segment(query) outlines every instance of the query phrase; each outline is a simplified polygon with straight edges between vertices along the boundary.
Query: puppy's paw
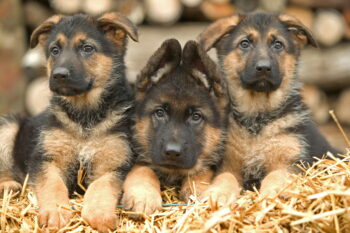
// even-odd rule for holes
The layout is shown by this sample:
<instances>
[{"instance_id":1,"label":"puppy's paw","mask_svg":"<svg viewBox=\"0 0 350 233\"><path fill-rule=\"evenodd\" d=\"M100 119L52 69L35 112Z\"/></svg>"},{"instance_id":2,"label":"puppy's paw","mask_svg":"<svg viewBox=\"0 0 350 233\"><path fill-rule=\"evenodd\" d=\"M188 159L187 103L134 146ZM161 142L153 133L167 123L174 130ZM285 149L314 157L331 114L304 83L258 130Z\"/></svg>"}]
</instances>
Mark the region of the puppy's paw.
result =
<instances>
[{"instance_id":1,"label":"puppy's paw","mask_svg":"<svg viewBox=\"0 0 350 233\"><path fill-rule=\"evenodd\" d=\"M160 210L162 206L162 199L159 191L153 188L154 187L148 187L144 186L142 187L132 187L125 191L125 192L122 199L122 203L125 209L134 212L139 213L143 213L147 215L153 214L156 210ZM139 219L142 217L138 214L131 214L130 217L135 219Z\"/></svg>"},{"instance_id":2,"label":"puppy's paw","mask_svg":"<svg viewBox=\"0 0 350 233\"><path fill-rule=\"evenodd\" d=\"M83 209L81 214L83 219L93 228L100 232L106 233L110 231L109 230L113 231L116 227L117 223L117 218L115 212L115 206L113 205L104 205L101 203L103 205L99 205L98 206L98 202L96 202L97 205L84 203Z\"/></svg>"},{"instance_id":3,"label":"puppy's paw","mask_svg":"<svg viewBox=\"0 0 350 233\"><path fill-rule=\"evenodd\" d=\"M269 185L270 186L265 186L260 188L260 192L261 196L269 198L274 198L272 197L276 196L277 192L278 192L278 188L277 186Z\"/></svg>"},{"instance_id":4,"label":"puppy's paw","mask_svg":"<svg viewBox=\"0 0 350 233\"><path fill-rule=\"evenodd\" d=\"M186 202L190 201L190 196L193 195L194 195L194 194L193 190L189 187L184 187L186 188L182 188L180 192L180 199ZM200 193L198 196L197 192L196 195L197 197L200 196Z\"/></svg>"},{"instance_id":5,"label":"puppy's paw","mask_svg":"<svg viewBox=\"0 0 350 233\"><path fill-rule=\"evenodd\" d=\"M41 226L49 229L56 230L62 228L68 224L70 219L73 217L73 213L70 211L56 205L52 204L52 205L41 207L39 210L39 222Z\"/></svg>"},{"instance_id":6,"label":"puppy's paw","mask_svg":"<svg viewBox=\"0 0 350 233\"><path fill-rule=\"evenodd\" d=\"M0 194L2 195L5 189L16 191L17 191L21 190L22 186L21 184L16 181L12 180L7 180L0 183Z\"/></svg>"},{"instance_id":7,"label":"puppy's paw","mask_svg":"<svg viewBox=\"0 0 350 233\"><path fill-rule=\"evenodd\" d=\"M288 198L288 194L291 189L291 184L290 182L292 181L288 174L278 174L270 173L271 175L266 176L264 180L262 181L260 189L260 193L263 198L269 198L273 199L277 197L283 198L284 199Z\"/></svg>"},{"instance_id":8,"label":"puppy's paw","mask_svg":"<svg viewBox=\"0 0 350 233\"><path fill-rule=\"evenodd\" d=\"M287 199L288 197L288 189L286 189L285 185L280 186L278 185L266 185L260 188L260 193L263 198L273 199L277 197L284 199ZM282 188L284 190L281 192Z\"/></svg>"},{"instance_id":9,"label":"puppy's paw","mask_svg":"<svg viewBox=\"0 0 350 233\"><path fill-rule=\"evenodd\" d=\"M192 184L192 186L188 185L185 185L181 188L180 193L180 199L186 202L187 202L190 200L190 196L193 195L194 195L198 198L202 197L204 193L208 188L209 185L207 184L201 183L199 184L195 184L195 188Z\"/></svg>"},{"instance_id":10,"label":"puppy's paw","mask_svg":"<svg viewBox=\"0 0 350 233\"><path fill-rule=\"evenodd\" d=\"M208 199L209 202L211 206L215 208L227 206L233 204L237 199L238 195L234 194L237 193L232 190L223 189L219 187L211 186L213 187L210 187L203 193L202 198L204 199Z\"/></svg>"}]
</instances>

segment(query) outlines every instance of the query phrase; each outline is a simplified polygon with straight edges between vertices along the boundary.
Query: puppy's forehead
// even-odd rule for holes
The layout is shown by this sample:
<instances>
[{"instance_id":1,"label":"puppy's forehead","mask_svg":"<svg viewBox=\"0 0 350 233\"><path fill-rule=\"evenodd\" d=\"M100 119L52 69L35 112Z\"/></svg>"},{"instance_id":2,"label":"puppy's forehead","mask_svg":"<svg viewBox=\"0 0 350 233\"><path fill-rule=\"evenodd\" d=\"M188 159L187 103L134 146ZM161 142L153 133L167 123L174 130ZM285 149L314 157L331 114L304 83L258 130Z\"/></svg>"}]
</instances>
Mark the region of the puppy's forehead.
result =
<instances>
[{"instance_id":1,"label":"puppy's forehead","mask_svg":"<svg viewBox=\"0 0 350 233\"><path fill-rule=\"evenodd\" d=\"M279 40L283 40L283 42L291 42L291 38L290 38L288 30L278 18L277 15L264 14L263 13L259 14L247 15L240 23L236 28L233 33L233 37L236 41L245 37L248 37L253 40L258 41L264 41L278 38Z\"/></svg>"},{"instance_id":2,"label":"puppy's forehead","mask_svg":"<svg viewBox=\"0 0 350 233\"><path fill-rule=\"evenodd\" d=\"M267 32L270 28L280 28L283 26L279 20L278 21L277 15L271 14L257 13L259 14L249 14L245 17L243 19L239 25L244 28L246 27L250 27L255 29L261 33L263 34Z\"/></svg>"},{"instance_id":3,"label":"puppy's forehead","mask_svg":"<svg viewBox=\"0 0 350 233\"><path fill-rule=\"evenodd\" d=\"M53 44L58 44L62 47L70 46L71 47L77 47L84 43L88 43L93 45L97 47L97 48L101 48L102 46L102 42L96 36L90 35L84 31L80 30L77 30L68 37L66 33L62 32L58 32L51 37L51 40L49 40L49 46Z\"/></svg>"},{"instance_id":4,"label":"puppy's forehead","mask_svg":"<svg viewBox=\"0 0 350 233\"><path fill-rule=\"evenodd\" d=\"M78 15L76 16L68 16L61 19L54 28L48 40L48 45L59 43L60 46L64 47L66 46L77 47L83 43L88 43L93 45L99 49L99 50L109 54L110 52L110 44L104 36L104 34L99 31L95 19L90 16L82 15Z\"/></svg>"},{"instance_id":5,"label":"puppy's forehead","mask_svg":"<svg viewBox=\"0 0 350 233\"><path fill-rule=\"evenodd\" d=\"M87 38L91 38L97 40L101 40L102 35L98 29L96 21L93 17L86 15L79 14L72 16L66 16L60 19L53 29L50 36L49 40L52 41L60 35L64 35L68 41L79 40Z\"/></svg>"},{"instance_id":6,"label":"puppy's forehead","mask_svg":"<svg viewBox=\"0 0 350 233\"><path fill-rule=\"evenodd\" d=\"M59 33L56 34L52 41L52 43L56 43L56 42L60 44L63 47L67 45L68 43L68 39L64 33L59 32Z\"/></svg>"},{"instance_id":7,"label":"puppy's forehead","mask_svg":"<svg viewBox=\"0 0 350 233\"><path fill-rule=\"evenodd\" d=\"M53 30L53 32L63 33L69 38L70 38L75 35L77 31L83 31L87 33L92 32L96 32L97 30L97 25L93 17L87 15L77 14L79 15L70 16L66 16L61 19L55 26Z\"/></svg>"},{"instance_id":8,"label":"puppy's forehead","mask_svg":"<svg viewBox=\"0 0 350 233\"><path fill-rule=\"evenodd\" d=\"M101 48L103 42L99 38L84 31L77 31L76 33L71 36L70 40L69 40L72 46L77 47L83 43L88 43L98 47L99 48Z\"/></svg>"},{"instance_id":9,"label":"puppy's forehead","mask_svg":"<svg viewBox=\"0 0 350 233\"><path fill-rule=\"evenodd\" d=\"M172 113L182 115L187 114L189 109L196 109L201 111L209 117L213 115L212 108L212 102L210 101L210 97L205 91L201 90L197 87L187 87L187 88L180 90L176 88L172 89L166 89L160 88L155 92L153 96L147 104L148 111L153 111L155 108L166 105Z\"/></svg>"}]
</instances>

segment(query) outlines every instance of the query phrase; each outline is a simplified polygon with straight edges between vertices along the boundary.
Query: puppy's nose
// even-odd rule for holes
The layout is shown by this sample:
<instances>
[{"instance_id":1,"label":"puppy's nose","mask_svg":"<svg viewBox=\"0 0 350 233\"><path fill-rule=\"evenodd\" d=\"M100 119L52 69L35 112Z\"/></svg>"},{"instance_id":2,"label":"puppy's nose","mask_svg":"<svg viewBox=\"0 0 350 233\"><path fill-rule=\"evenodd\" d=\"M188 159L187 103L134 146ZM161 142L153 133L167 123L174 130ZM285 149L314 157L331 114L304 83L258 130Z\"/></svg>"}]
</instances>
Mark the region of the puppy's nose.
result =
<instances>
[{"instance_id":1,"label":"puppy's nose","mask_svg":"<svg viewBox=\"0 0 350 233\"><path fill-rule=\"evenodd\" d=\"M58 67L53 70L52 77L55 79L60 80L67 79L69 76L69 70L66 68L62 67Z\"/></svg>"},{"instance_id":2,"label":"puppy's nose","mask_svg":"<svg viewBox=\"0 0 350 233\"><path fill-rule=\"evenodd\" d=\"M182 148L181 144L177 143L168 143L165 148L165 151L166 157L171 159L172 158L174 159L180 157L182 149Z\"/></svg>"},{"instance_id":3,"label":"puppy's nose","mask_svg":"<svg viewBox=\"0 0 350 233\"><path fill-rule=\"evenodd\" d=\"M271 70L271 64L269 60L265 60L265 59L263 60L259 60L256 65L256 69L258 73L269 73Z\"/></svg>"}]
</instances>

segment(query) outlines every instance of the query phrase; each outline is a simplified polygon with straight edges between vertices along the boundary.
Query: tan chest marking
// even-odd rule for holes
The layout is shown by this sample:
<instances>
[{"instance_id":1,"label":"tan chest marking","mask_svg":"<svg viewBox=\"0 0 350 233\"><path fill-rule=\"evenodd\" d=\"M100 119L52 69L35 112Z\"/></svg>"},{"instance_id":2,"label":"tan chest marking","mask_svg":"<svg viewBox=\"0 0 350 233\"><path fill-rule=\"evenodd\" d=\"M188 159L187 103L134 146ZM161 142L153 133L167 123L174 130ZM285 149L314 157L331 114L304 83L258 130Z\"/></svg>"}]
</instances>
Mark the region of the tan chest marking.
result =
<instances>
[{"instance_id":1,"label":"tan chest marking","mask_svg":"<svg viewBox=\"0 0 350 233\"><path fill-rule=\"evenodd\" d=\"M118 111L113 111L108 113L105 119L96 125L92 126L88 129L84 128L79 124L73 121L68 117L66 113L62 111L57 107L55 109L54 107L55 114L57 118L64 126L65 131L69 132L74 135L77 135L77 137L85 138L90 137L97 137L100 135L106 134L109 130L115 126L125 117L123 113L127 110L128 107L123 108Z\"/></svg>"},{"instance_id":2,"label":"tan chest marking","mask_svg":"<svg viewBox=\"0 0 350 233\"><path fill-rule=\"evenodd\" d=\"M224 164L224 170L233 171L240 174L244 173L248 175L256 176L260 176L263 171L269 171L274 169L279 166L288 167L297 159L297 156L302 155L303 151L302 138L298 135L285 132L286 129L295 125L304 119L298 118L294 114L290 114L273 122L264 127L262 131L257 135L252 135L247 132L246 129L239 126L232 120L230 124L231 126L228 133L228 140Z\"/></svg>"},{"instance_id":3,"label":"tan chest marking","mask_svg":"<svg viewBox=\"0 0 350 233\"><path fill-rule=\"evenodd\" d=\"M42 141L46 156L50 156L60 169L64 169L71 163L78 161L85 166L93 169L93 175L98 177L106 172L114 171L124 163L131 154L131 150L129 144L125 135L121 133L119 134L111 134L107 132L123 117L117 114L108 118L89 131L84 130L77 124L68 120L65 129L51 129L42 133Z\"/></svg>"}]
</instances>

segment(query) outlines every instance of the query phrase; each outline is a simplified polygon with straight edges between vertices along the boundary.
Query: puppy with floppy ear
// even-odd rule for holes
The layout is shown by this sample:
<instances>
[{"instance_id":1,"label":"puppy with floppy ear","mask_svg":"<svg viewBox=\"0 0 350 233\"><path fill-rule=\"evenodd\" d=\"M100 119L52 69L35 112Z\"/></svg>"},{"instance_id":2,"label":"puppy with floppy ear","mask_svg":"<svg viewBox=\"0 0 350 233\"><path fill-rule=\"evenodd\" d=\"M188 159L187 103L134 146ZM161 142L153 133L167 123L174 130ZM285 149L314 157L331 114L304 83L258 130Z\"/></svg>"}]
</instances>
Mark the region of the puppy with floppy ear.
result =
<instances>
[{"instance_id":1,"label":"puppy with floppy ear","mask_svg":"<svg viewBox=\"0 0 350 233\"><path fill-rule=\"evenodd\" d=\"M246 19L249 15L241 14L237 14L232 16L218 20L213 23L206 28L198 37L198 41L205 51L207 51L213 48L219 49L219 43L223 42L228 35L232 33L232 32L238 24ZM278 16L278 20L283 23L292 34L297 40L295 41L297 45L304 46L308 44L312 45L314 47L318 47L318 45L309 29L298 19L292 16L283 14Z\"/></svg>"},{"instance_id":2,"label":"puppy with floppy ear","mask_svg":"<svg viewBox=\"0 0 350 233\"><path fill-rule=\"evenodd\" d=\"M227 104L225 92L226 88L220 73L215 64L196 42L192 41L187 42L182 51L179 42L173 38L164 42L161 46L149 60L147 64L138 77L136 85L136 114L135 137L139 156L135 166L128 175L123 186L124 191L123 204L125 208L134 211L150 214L161 207L160 185L173 185L180 186L180 195L184 200L188 200L190 196L195 193L201 195L205 190L212 177L221 161L221 152L225 135L224 130L226 126L226 111Z\"/></svg>"},{"instance_id":3,"label":"puppy with floppy ear","mask_svg":"<svg viewBox=\"0 0 350 233\"><path fill-rule=\"evenodd\" d=\"M42 226L57 229L61 228L67 224L74 213L63 206L69 206L69 195L78 190L77 175L79 168L83 169L86 174L81 183L87 187L84 197L84 202L82 210L82 218L94 228L101 232L107 232L116 228L116 220L115 209L121 193L121 185L134 160L134 155L131 144L132 130L133 123L132 118L134 103L134 95L126 80L124 60L128 36L137 41L138 37L136 28L127 18L117 13L106 13L96 17L80 14L69 16L53 16L46 21L33 32L30 43L32 48L39 44L44 47L47 60L47 72L49 77L50 89L53 93L50 104L46 111L30 119L18 121L18 128L13 125L14 139L12 164L13 169L23 174L29 173L30 180L39 204L39 221ZM0 164L0 171L4 170ZM8 124L13 121L8 120Z\"/></svg>"},{"instance_id":4,"label":"puppy with floppy ear","mask_svg":"<svg viewBox=\"0 0 350 233\"><path fill-rule=\"evenodd\" d=\"M225 157L221 169L221 174L216 177L206 194L214 200L223 203L234 201L240 193L241 187L251 189L253 185L261 186L260 191L264 196L272 196L282 188L288 181L290 174L297 171L294 164L301 161L312 162L314 156L320 157L328 151L336 152L320 133L310 117L308 110L301 98L300 93L301 84L296 74L297 64L301 49L307 44L316 47L317 43L313 38L311 32L298 20L292 16L261 13L236 15L216 21L201 33L198 38L200 44L206 51L215 46L218 55L220 66L228 83L228 95L231 101L230 106L228 136L225 152Z\"/></svg>"},{"instance_id":5,"label":"puppy with floppy ear","mask_svg":"<svg viewBox=\"0 0 350 233\"><path fill-rule=\"evenodd\" d=\"M241 21L244 16L240 15L233 15L233 16L217 20L206 28L198 37L198 41L199 43L205 51L207 51L216 46L219 41L221 41L222 37L223 37L231 32L237 24Z\"/></svg>"},{"instance_id":6,"label":"puppy with floppy ear","mask_svg":"<svg viewBox=\"0 0 350 233\"><path fill-rule=\"evenodd\" d=\"M301 48L302 48L307 45L310 45L316 48L318 47L317 41L313 38L311 31L299 20L295 17L283 14L278 16L278 19L286 26L288 31L291 32L295 42Z\"/></svg>"}]
</instances>

